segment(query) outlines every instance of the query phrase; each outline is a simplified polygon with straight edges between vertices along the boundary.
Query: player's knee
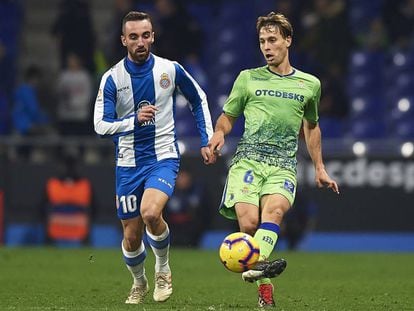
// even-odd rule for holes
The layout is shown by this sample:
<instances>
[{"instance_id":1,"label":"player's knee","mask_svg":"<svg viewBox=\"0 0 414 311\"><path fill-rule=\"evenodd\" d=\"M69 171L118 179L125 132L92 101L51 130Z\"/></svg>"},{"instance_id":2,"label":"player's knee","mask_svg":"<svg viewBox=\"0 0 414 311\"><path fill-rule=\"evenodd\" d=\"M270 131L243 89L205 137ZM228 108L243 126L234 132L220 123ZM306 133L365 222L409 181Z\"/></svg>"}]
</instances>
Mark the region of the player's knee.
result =
<instances>
[{"instance_id":1,"label":"player's knee","mask_svg":"<svg viewBox=\"0 0 414 311\"><path fill-rule=\"evenodd\" d=\"M151 225L155 225L161 221L161 214L157 211L154 209L149 208L141 210L141 215L143 220L145 224L151 226Z\"/></svg>"},{"instance_id":2,"label":"player's knee","mask_svg":"<svg viewBox=\"0 0 414 311\"><path fill-rule=\"evenodd\" d=\"M258 221L255 221L251 219L251 220L244 221L239 223L240 225L240 230L243 232L247 233L252 236L254 235L258 227Z\"/></svg>"},{"instance_id":3,"label":"player's knee","mask_svg":"<svg viewBox=\"0 0 414 311\"><path fill-rule=\"evenodd\" d=\"M287 210L283 207L280 207L276 206L276 207L269 209L268 209L262 214L262 218L266 221L275 222L275 223L279 223L282 221L285 214Z\"/></svg>"}]
</instances>

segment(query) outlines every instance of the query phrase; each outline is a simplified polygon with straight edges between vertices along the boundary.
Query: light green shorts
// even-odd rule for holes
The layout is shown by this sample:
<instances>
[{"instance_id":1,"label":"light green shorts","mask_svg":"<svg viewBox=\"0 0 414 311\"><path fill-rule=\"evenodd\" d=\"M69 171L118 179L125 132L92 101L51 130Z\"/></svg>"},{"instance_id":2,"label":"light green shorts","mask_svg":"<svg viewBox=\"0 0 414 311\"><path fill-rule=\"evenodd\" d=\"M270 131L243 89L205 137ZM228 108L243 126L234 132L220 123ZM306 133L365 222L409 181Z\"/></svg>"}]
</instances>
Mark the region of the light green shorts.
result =
<instances>
[{"instance_id":1,"label":"light green shorts","mask_svg":"<svg viewBox=\"0 0 414 311\"><path fill-rule=\"evenodd\" d=\"M234 207L236 203L243 202L259 206L261 196L268 194L280 194L287 198L292 206L295 198L297 181L295 173L289 170L274 166L264 163L246 159L242 159L230 167L229 172L224 190L219 212L228 219L237 219Z\"/></svg>"}]
</instances>

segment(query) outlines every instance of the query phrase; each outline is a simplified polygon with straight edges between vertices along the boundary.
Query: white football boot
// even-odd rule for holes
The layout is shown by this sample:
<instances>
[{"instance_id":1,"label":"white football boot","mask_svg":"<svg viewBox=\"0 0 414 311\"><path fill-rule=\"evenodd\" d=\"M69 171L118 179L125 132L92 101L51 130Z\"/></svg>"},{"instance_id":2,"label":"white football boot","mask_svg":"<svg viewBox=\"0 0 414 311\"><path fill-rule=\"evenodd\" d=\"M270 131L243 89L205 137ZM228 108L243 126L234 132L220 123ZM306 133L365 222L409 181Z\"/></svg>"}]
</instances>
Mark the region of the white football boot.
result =
<instances>
[{"instance_id":1,"label":"white football boot","mask_svg":"<svg viewBox=\"0 0 414 311\"><path fill-rule=\"evenodd\" d=\"M127 304L138 304L143 303L145 297L149 291L149 287L148 282L145 278L146 282L144 285L138 285L140 286L134 285L133 285L127 298L125 302Z\"/></svg>"},{"instance_id":2,"label":"white football boot","mask_svg":"<svg viewBox=\"0 0 414 311\"><path fill-rule=\"evenodd\" d=\"M171 272L156 272L155 275L155 286L153 296L154 301L161 302L168 300L171 295L173 291L172 286L172 281Z\"/></svg>"}]
</instances>

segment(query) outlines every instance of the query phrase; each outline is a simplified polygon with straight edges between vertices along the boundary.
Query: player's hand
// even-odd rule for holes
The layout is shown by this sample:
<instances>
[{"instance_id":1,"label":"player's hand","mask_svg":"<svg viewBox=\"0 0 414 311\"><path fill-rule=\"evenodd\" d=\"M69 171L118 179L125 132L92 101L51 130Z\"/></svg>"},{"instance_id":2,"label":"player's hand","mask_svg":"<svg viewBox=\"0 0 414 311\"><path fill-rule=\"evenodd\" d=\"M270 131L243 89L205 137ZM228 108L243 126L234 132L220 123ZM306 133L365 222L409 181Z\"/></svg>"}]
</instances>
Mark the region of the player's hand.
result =
<instances>
[{"instance_id":1,"label":"player's hand","mask_svg":"<svg viewBox=\"0 0 414 311\"><path fill-rule=\"evenodd\" d=\"M216 156L215 154L210 152L210 148L206 146L201 148L201 154L204 161L204 164L208 165L213 164L216 162Z\"/></svg>"},{"instance_id":2,"label":"player's hand","mask_svg":"<svg viewBox=\"0 0 414 311\"><path fill-rule=\"evenodd\" d=\"M321 188L325 187L331 189L336 193L339 194L339 188L336 182L332 179L330 177L324 168L320 169L317 169L315 173L315 181L318 187Z\"/></svg>"},{"instance_id":3,"label":"player's hand","mask_svg":"<svg viewBox=\"0 0 414 311\"><path fill-rule=\"evenodd\" d=\"M142 107L138 110L137 117L139 123L143 123L152 120L155 116L156 111L158 111L158 108L154 105L148 105Z\"/></svg>"},{"instance_id":4,"label":"player's hand","mask_svg":"<svg viewBox=\"0 0 414 311\"><path fill-rule=\"evenodd\" d=\"M216 158L220 156L221 156L221 150L223 146L225 141L224 138L224 133L221 131L215 131L213 135L208 144L209 150L210 148L210 153L215 155Z\"/></svg>"}]
</instances>

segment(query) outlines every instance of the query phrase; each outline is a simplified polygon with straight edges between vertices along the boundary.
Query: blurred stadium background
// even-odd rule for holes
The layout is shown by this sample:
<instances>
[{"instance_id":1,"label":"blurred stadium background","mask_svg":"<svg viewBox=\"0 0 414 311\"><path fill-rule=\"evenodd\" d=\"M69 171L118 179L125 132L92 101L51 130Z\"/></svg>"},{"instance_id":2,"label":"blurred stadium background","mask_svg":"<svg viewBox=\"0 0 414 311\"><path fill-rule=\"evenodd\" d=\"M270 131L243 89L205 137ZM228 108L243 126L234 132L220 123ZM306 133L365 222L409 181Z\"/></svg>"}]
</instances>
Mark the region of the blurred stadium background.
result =
<instances>
[{"instance_id":1,"label":"blurred stadium background","mask_svg":"<svg viewBox=\"0 0 414 311\"><path fill-rule=\"evenodd\" d=\"M45 0L1 0L0 5L0 243L8 246L43 245L46 241L44 203L45 185L49 177L58 175L63 156L76 157L82 175L91 180L94 196L94 207L89 244L94 247L119 247L121 235L114 204L113 147L110 141L102 140L92 133L91 111L101 74L122 57L124 51L119 41L121 16L130 9L147 11L153 15L156 34L155 54L178 60L191 72L206 90L212 115L216 119L239 71L263 64L256 37L255 24L257 16L273 11L280 11L289 17L294 27L294 42L290 53L293 66L316 75L322 80L322 96L320 111L324 156L328 171L341 185L341 196L315 189L311 164L302 143L299 152L299 187L295 213L288 218L280 248L290 247L289 238L298 240L294 247L301 250L376 251L414 251L414 143L414 0L322 0L302 1L238 0L220 1L204 0L182 1L175 13L168 1L75 0L71 1ZM199 155L198 140L193 121L185 102L180 100L177 107L178 133L183 154L182 167L192 175L193 183L199 187L186 197L176 197L169 207L168 214L178 231L182 229L178 215L191 213L196 240L188 241L182 238L192 233L177 234L177 244L213 249L226 232L238 230L234 223L226 221L217 215L228 162L243 129L239 122L229 138L224 156L215 167L204 167ZM69 52L77 55L82 63L79 75L91 82L87 90L75 90L85 95L87 116L82 119L64 120L59 110L71 94L65 92L64 80ZM41 78L36 86L36 105L32 105L25 122L21 118L22 89L34 75ZM182 202L192 202L192 211ZM85 125L84 131L75 131Z\"/></svg>"}]
</instances>

